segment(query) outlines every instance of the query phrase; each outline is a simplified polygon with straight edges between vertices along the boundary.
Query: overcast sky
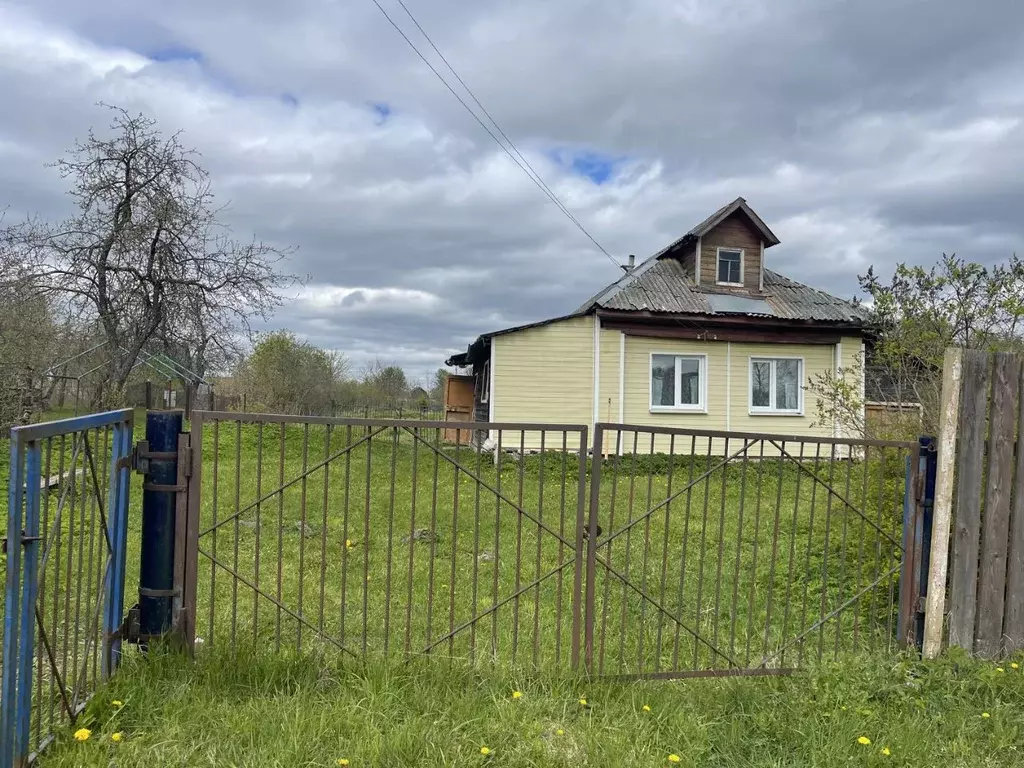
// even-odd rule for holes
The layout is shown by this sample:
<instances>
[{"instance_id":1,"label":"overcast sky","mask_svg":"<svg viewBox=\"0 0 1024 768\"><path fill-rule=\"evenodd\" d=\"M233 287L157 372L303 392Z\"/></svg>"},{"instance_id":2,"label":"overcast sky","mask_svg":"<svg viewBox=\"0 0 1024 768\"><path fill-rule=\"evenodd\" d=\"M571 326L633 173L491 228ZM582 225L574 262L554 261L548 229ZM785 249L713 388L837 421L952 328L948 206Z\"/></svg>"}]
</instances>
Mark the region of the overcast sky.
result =
<instances>
[{"instance_id":1,"label":"overcast sky","mask_svg":"<svg viewBox=\"0 0 1024 768\"><path fill-rule=\"evenodd\" d=\"M897 261L932 263L943 251L990 263L1024 250L1024 7L1020 0L463 0L406 0L407 6L509 136L583 225L619 260L650 255L735 196L744 196L783 242L768 253L769 268L845 297L856 293L856 276L872 264L886 274ZM482 332L565 313L621 274L510 160L411 50L371 0L185 0L158 4L129 0L0 0L0 206L14 219L30 212L56 218L68 213L62 181L46 164L108 118L99 100L144 111L199 149L236 234L297 248L289 270L311 277L307 288L278 312L272 324L349 355L358 367L377 356L421 377ZM378 1L442 72L448 73L396 0Z\"/></svg>"}]
</instances>

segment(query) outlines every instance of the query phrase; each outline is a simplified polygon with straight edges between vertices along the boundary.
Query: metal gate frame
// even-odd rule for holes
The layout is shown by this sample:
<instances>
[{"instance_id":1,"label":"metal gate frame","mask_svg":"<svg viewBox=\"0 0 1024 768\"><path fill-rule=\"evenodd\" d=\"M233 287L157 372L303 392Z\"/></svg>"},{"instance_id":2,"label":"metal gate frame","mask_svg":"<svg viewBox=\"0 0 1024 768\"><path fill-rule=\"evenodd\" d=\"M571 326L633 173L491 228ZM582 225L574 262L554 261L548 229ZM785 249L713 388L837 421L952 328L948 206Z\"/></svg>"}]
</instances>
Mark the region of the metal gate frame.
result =
<instances>
[{"instance_id":1,"label":"metal gate frame","mask_svg":"<svg viewBox=\"0 0 1024 768\"><path fill-rule=\"evenodd\" d=\"M728 669L688 669L635 674L629 677L662 678L733 675L774 675L790 673L792 668L770 666L780 654L844 610L883 580L899 574L899 593L896 608L896 642L901 649L915 642L922 586L927 583L928 492L925 480L934 474L934 451L927 442L896 441L670 428L598 422L592 431L585 425L464 422L455 433L509 430L569 430L579 434L576 536L546 530L568 548L568 559L546 574L506 596L419 650L423 655L536 586L540 581L571 568L573 573L571 668L593 676L595 637L598 633L597 578L600 571L617 579L633 593L728 662ZM900 556L896 565L854 594L844 595L842 603L807 627L798 627L782 646L749 664L739 663L667 609L602 555L601 549L715 471L746 455L758 444L774 446L784 463L792 463L811 484L876 528L875 523L826 478L818 475L786 449L786 443L817 443L831 446L833 454L840 445L849 457L872 448L899 450L906 455L902 532L879 532ZM391 429L408 433L428 450L438 450L417 434L418 429L447 430L451 423L416 420L363 419L205 411L194 411L191 436L183 436L183 447L191 444L190 459L178 466L182 483L187 475L188 491L179 495L178 539L183 545L176 549L176 585L181 585L183 594L178 625L187 647L194 648L196 625L196 591L199 556L250 589L257 588L231 567L200 548L201 537L222 526L360 444L362 439L316 464L232 514L203 529L201 525L203 457L203 422L315 424L366 428L366 440ZM607 431L627 431L736 441L742 448L716 458L708 470L635 519L614 530L602 531L599 521L601 510L600 487ZM473 466L461 464L442 454L456 469L512 507L517 514L537 525L529 509L521 507L473 472ZM279 603L267 592L255 591L315 633L316 629L290 607ZM355 651L336 643L341 651L357 657Z\"/></svg>"},{"instance_id":2,"label":"metal gate frame","mask_svg":"<svg viewBox=\"0 0 1024 768\"><path fill-rule=\"evenodd\" d=\"M86 619L94 629L100 620L104 644L100 652L102 679L107 679L119 666L121 641L118 632L122 622L126 559L127 523L130 469L125 459L131 454L134 410L126 409L13 428L11 432L7 533L6 542L8 557L5 586L2 686L0 690L0 768L27 765L55 736L49 732L30 754L33 699L33 662L43 665L37 654L45 650L47 663L60 691L62 710L73 724L91 696L77 686L69 693L57 667L53 638L48 638L38 603L40 571L50 553L52 532L58 530L68 493L64 482L49 532L41 530L40 508L43 489L43 446L56 437L72 435L74 448L70 465L61 479L81 475L83 484L92 485L103 533L99 551L106 547L102 593L86 611ZM100 482L93 449L89 442L89 430L111 428L109 475L106 503L100 498ZM95 628L88 638L83 658L87 661ZM36 626L42 647L37 646Z\"/></svg>"},{"instance_id":3,"label":"metal gate frame","mask_svg":"<svg viewBox=\"0 0 1024 768\"><path fill-rule=\"evenodd\" d=\"M896 629L898 647L902 649L920 642L924 592L927 576L936 455L933 438L921 438L917 441L836 438L659 427L613 423L597 423L594 427L585 559L586 563L583 654L586 673L594 674L595 626L597 622L596 589L598 566L644 601L729 664L727 669L695 669L663 671L612 676L618 679L673 679L690 677L779 675L793 673L794 669L767 666L788 649L854 603L883 580L899 573L899 590ZM785 450L786 442L829 444L833 449L842 445L851 453L871 447L907 451L904 488L902 537L898 540L883 531L879 531L900 553L900 564L879 576L809 627L801 628L777 650L764 656L756 666L740 665L723 650L662 605L640 585L635 583L599 554L609 543L645 520L715 472L741 457L746 458L757 444L769 444L779 451L780 458L795 465L800 472L875 528L876 524L826 480L805 466L800 459ZM741 449L715 457L715 462L710 468L673 491L672 495L615 530L601 532L598 522L601 510L600 493L602 466L606 460L605 432L692 437L742 442Z\"/></svg>"},{"instance_id":4,"label":"metal gate frame","mask_svg":"<svg viewBox=\"0 0 1024 768\"><path fill-rule=\"evenodd\" d=\"M522 520L538 527L566 548L566 558L555 567L497 600L493 605L484 604L474 616L457 624L416 651L423 656L468 630L509 603L538 588L541 583L570 569L573 575L571 614L570 669L579 668L584 611L582 603L585 541L586 490L589 429L586 425L565 425L545 423L524 423L458 422L458 429L452 429L452 423L420 420L347 418L206 411L193 411L190 435L183 435L180 446L187 447L189 459L179 463L179 482L187 483L187 491L178 495L176 545L175 585L180 587L182 598L174 621L184 645L194 653L198 620L199 559L272 604L313 633L319 633L316 627L295 609L283 603L238 572L232 566L201 546L202 538L273 499L285 489L302 483L306 477L376 437L391 432L402 433L509 507ZM320 461L313 462L301 472L269 490L262 490L257 498L210 525L200 522L203 502L204 425L222 422L285 425L323 425L367 430L364 435ZM462 438L463 434L547 432L563 433L566 439L565 451L575 453L576 505L566 504L566 510L575 505L575 523L564 535L539 519L533 509L521 504L477 474L474 466L452 458L421 435L419 430L436 430L442 434L454 433L455 439L446 442L456 448L483 450ZM348 656L359 658L358 652L325 635L320 636Z\"/></svg>"}]
</instances>

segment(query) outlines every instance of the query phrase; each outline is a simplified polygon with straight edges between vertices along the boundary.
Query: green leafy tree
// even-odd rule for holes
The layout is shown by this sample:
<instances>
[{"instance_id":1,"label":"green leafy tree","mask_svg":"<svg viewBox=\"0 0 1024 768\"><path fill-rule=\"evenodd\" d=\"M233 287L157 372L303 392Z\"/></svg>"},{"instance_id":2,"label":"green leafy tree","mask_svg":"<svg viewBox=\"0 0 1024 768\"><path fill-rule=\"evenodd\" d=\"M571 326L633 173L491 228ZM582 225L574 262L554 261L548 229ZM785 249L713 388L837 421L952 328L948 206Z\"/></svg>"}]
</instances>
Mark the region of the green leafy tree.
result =
<instances>
[{"instance_id":1,"label":"green leafy tree","mask_svg":"<svg viewBox=\"0 0 1024 768\"><path fill-rule=\"evenodd\" d=\"M345 374L347 363L344 357L324 350L300 340L291 332L280 331L264 335L241 365L237 373L242 392L246 393L250 409L285 413L316 414L328 412L336 396L337 387Z\"/></svg>"},{"instance_id":2,"label":"green leafy tree","mask_svg":"<svg viewBox=\"0 0 1024 768\"><path fill-rule=\"evenodd\" d=\"M820 423L836 423L850 434L862 434L868 427L861 418L863 402L859 384L862 376L881 369L892 390L890 397L900 403L918 403L922 406L904 426L912 430L935 431L941 386L943 353L947 347L1018 350L1024 347L1024 264L1015 254L1005 263L987 266L944 253L938 263L929 268L898 263L890 280L884 280L871 268L859 278L861 289L868 297L870 341L868 359L858 364L858 370L843 371L839 377L829 372L814 377L806 387L817 403Z\"/></svg>"}]
</instances>

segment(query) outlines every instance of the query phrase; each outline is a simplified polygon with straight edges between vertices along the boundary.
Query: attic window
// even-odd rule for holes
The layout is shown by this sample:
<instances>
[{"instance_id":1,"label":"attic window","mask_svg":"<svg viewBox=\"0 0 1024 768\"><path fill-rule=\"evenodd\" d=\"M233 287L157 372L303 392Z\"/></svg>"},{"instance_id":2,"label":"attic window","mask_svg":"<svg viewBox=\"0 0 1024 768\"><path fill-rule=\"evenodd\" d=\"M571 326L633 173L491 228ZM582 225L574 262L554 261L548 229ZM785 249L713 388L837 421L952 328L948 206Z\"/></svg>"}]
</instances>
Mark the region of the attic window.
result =
<instances>
[{"instance_id":1,"label":"attic window","mask_svg":"<svg viewBox=\"0 0 1024 768\"><path fill-rule=\"evenodd\" d=\"M717 284L743 286L743 249L733 249L717 248Z\"/></svg>"}]
</instances>

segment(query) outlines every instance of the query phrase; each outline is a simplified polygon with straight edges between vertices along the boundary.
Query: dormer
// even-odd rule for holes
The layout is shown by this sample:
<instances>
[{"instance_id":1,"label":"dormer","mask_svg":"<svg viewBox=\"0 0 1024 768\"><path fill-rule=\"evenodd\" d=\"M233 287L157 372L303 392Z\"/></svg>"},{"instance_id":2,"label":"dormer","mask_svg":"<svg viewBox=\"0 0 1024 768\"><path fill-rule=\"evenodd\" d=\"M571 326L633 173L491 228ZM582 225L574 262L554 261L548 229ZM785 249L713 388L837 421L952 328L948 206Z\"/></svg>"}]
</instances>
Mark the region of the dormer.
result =
<instances>
[{"instance_id":1,"label":"dormer","mask_svg":"<svg viewBox=\"0 0 1024 768\"><path fill-rule=\"evenodd\" d=\"M694 228L670 248L663 255L679 259L696 286L704 290L747 294L763 292L764 278L764 249L778 244L779 240L743 198L739 197L713 214Z\"/></svg>"}]
</instances>

